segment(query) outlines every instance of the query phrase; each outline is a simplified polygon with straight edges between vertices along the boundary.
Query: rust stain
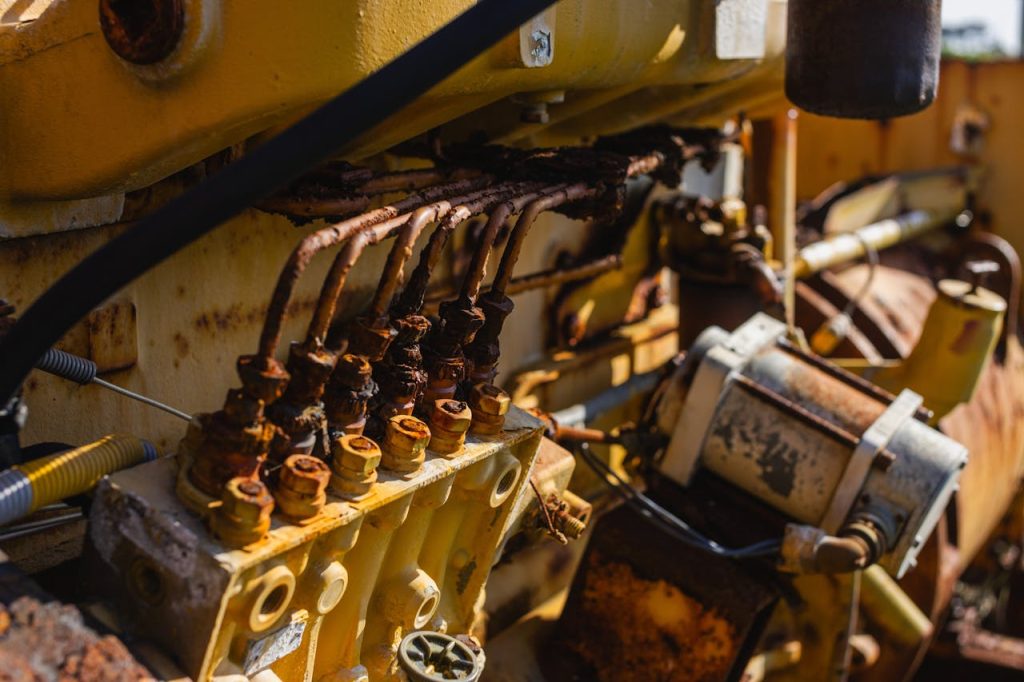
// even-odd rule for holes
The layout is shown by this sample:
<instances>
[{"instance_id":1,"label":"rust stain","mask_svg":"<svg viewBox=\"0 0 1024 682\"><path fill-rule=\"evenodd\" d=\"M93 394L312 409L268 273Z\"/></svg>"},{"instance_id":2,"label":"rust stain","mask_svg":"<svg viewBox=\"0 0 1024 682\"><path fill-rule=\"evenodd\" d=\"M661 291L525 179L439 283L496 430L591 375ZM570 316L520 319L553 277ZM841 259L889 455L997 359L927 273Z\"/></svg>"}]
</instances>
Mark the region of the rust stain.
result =
<instances>
[{"instance_id":1,"label":"rust stain","mask_svg":"<svg viewBox=\"0 0 1024 682\"><path fill-rule=\"evenodd\" d=\"M217 308L197 314L193 321L193 326L197 331L212 334L242 329L248 329L262 325L266 315L268 307L266 303L259 305L252 305L234 304L224 308ZM296 299L289 303L287 316L291 317L311 312L317 306L317 297L313 296L308 298Z\"/></svg>"},{"instance_id":2,"label":"rust stain","mask_svg":"<svg viewBox=\"0 0 1024 682\"><path fill-rule=\"evenodd\" d=\"M477 567L477 562L475 558L469 561L466 565L461 568L458 572L456 580L456 588L459 595L463 594L467 588L470 580Z\"/></svg>"},{"instance_id":3,"label":"rust stain","mask_svg":"<svg viewBox=\"0 0 1024 682\"><path fill-rule=\"evenodd\" d=\"M175 333L173 338L176 351L178 358L183 359L189 356L190 352L190 345L187 339L180 333Z\"/></svg>"},{"instance_id":4,"label":"rust stain","mask_svg":"<svg viewBox=\"0 0 1024 682\"><path fill-rule=\"evenodd\" d=\"M587 638L569 640L568 645L595 669L598 681L604 682L646 682L657 680L667 682L711 682L725 679L735 652L736 634L732 625L713 609L707 608L665 580L643 580L626 564L602 560L596 552L592 555L580 606L592 628Z\"/></svg>"}]
</instances>

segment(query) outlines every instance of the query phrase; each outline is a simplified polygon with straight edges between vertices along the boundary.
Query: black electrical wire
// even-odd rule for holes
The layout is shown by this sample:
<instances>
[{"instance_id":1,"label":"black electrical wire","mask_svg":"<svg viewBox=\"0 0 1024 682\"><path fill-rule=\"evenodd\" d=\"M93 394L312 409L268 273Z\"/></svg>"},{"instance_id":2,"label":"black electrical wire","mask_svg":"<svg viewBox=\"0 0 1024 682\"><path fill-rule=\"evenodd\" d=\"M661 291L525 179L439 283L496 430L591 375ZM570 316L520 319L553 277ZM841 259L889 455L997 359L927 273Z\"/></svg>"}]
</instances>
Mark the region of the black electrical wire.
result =
<instances>
[{"instance_id":1,"label":"black electrical wire","mask_svg":"<svg viewBox=\"0 0 1024 682\"><path fill-rule=\"evenodd\" d=\"M579 451L584 461L607 486L637 510L644 518L653 523L666 533L689 546L721 557L738 559L763 557L776 555L782 546L780 540L765 540L747 546L736 548L725 547L705 536L677 516L655 502L624 480L607 465L591 452L587 443L579 443Z\"/></svg>"},{"instance_id":2,"label":"black electrical wire","mask_svg":"<svg viewBox=\"0 0 1024 682\"><path fill-rule=\"evenodd\" d=\"M308 170L341 153L346 145L384 121L522 24L553 4L556 0L479 0L468 10L388 64L281 133L163 207L83 260L39 297L0 343L0 405L7 405L40 357L88 312L131 281L251 205L292 182Z\"/></svg>"}]
</instances>

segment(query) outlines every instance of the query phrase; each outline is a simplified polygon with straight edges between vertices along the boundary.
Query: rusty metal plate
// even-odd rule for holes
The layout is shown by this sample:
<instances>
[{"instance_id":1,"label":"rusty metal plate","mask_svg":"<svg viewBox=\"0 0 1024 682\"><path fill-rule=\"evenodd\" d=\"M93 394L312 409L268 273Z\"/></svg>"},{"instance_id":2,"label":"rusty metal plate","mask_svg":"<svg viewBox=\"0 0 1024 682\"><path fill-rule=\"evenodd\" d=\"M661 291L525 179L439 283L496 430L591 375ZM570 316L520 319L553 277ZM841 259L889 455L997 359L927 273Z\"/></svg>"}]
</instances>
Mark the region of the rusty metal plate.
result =
<instances>
[{"instance_id":1,"label":"rusty metal plate","mask_svg":"<svg viewBox=\"0 0 1024 682\"><path fill-rule=\"evenodd\" d=\"M738 680L779 595L760 566L711 556L664 534L627 504L600 518L574 583L559 626L556 641L545 661L547 679L631 682L712 682ZM718 491L718 508L701 505L710 515L703 519L685 518L701 526L741 528L742 533L751 532L750 523L737 523L737 506L727 510ZM651 493L661 503L680 514L682 491L666 482ZM706 475L703 480L716 489L724 486ZM752 532L771 532L759 527Z\"/></svg>"}]
</instances>

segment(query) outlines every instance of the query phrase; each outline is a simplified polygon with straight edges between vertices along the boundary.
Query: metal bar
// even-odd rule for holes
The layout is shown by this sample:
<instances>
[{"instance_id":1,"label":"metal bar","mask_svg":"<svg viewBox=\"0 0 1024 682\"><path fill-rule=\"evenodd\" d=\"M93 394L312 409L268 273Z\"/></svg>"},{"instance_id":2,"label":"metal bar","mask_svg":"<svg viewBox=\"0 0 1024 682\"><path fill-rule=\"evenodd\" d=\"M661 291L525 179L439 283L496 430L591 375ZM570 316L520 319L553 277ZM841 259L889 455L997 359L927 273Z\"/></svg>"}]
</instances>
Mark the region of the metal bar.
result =
<instances>
[{"instance_id":1,"label":"metal bar","mask_svg":"<svg viewBox=\"0 0 1024 682\"><path fill-rule=\"evenodd\" d=\"M111 383L97 377L90 382L115 392L126 396L140 402L156 408L189 422L192 420L192 416L184 412L156 400Z\"/></svg>"},{"instance_id":2,"label":"metal bar","mask_svg":"<svg viewBox=\"0 0 1024 682\"><path fill-rule=\"evenodd\" d=\"M805 278L827 268L859 259L865 255L868 248L878 251L912 239L953 221L957 213L918 210L890 219L880 221L852 231L830 236L800 249L794 267L794 273L797 278Z\"/></svg>"}]
</instances>

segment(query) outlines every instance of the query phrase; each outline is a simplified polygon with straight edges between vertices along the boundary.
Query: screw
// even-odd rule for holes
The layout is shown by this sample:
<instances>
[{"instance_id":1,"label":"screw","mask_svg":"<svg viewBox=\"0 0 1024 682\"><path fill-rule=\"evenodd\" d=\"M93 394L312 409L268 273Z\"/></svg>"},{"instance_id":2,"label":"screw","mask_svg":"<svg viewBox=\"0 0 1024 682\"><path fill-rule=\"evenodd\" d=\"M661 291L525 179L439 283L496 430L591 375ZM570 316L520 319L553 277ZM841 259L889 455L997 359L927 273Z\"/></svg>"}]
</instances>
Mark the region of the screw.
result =
<instances>
[{"instance_id":1,"label":"screw","mask_svg":"<svg viewBox=\"0 0 1024 682\"><path fill-rule=\"evenodd\" d=\"M530 54L538 64L545 64L550 62L552 55L551 32L536 30L531 35L531 40L532 48Z\"/></svg>"}]
</instances>

